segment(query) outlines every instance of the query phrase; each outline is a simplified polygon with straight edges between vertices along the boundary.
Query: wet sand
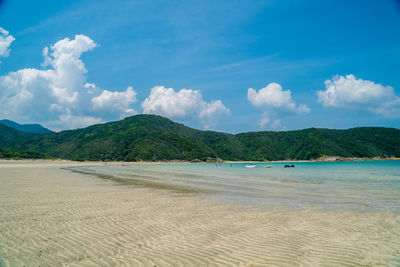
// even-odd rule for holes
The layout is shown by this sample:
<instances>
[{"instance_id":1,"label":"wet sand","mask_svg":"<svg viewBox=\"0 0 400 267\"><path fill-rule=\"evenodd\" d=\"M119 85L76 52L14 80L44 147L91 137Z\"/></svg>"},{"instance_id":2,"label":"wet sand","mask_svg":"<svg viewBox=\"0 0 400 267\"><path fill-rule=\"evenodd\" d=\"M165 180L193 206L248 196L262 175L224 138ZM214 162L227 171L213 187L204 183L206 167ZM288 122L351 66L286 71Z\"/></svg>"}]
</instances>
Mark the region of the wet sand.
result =
<instances>
[{"instance_id":1,"label":"wet sand","mask_svg":"<svg viewBox=\"0 0 400 267\"><path fill-rule=\"evenodd\" d=\"M84 266L91 265L115 266L122 265L166 266L189 265L217 265L246 266L250 265L285 266L398 266L400 262L400 214L385 212L327 211L309 209L305 210L276 209L268 211L228 205L203 199L195 193L141 187L123 184L93 176L73 172L60 168L88 163L58 162L22 162L0 161L0 257L5 264L11 266L45 266L68 265Z\"/></svg>"}]
</instances>

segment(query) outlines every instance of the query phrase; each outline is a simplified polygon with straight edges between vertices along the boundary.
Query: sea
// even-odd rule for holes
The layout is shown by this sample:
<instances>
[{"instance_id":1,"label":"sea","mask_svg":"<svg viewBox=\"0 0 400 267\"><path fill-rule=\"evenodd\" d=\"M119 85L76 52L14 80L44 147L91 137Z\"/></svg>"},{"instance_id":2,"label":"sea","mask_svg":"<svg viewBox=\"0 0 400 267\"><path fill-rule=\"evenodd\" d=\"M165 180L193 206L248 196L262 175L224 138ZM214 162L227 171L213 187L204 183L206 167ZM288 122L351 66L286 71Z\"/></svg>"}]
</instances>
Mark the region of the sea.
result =
<instances>
[{"instance_id":1,"label":"sea","mask_svg":"<svg viewBox=\"0 0 400 267\"><path fill-rule=\"evenodd\" d=\"M178 192L196 194L203 198L213 199L228 203L246 206L251 206L265 209L284 208L290 208L302 209L315 208L327 210L343 209L365 211L385 211L400 213L400 161L360 161L338 162L285 162L263 163L217 163L154 164L124 163L128 166L85 166L72 168L75 171L97 175L101 177L136 186L143 186L160 190L170 190ZM284 165L295 165L288 168Z\"/></svg>"}]
</instances>

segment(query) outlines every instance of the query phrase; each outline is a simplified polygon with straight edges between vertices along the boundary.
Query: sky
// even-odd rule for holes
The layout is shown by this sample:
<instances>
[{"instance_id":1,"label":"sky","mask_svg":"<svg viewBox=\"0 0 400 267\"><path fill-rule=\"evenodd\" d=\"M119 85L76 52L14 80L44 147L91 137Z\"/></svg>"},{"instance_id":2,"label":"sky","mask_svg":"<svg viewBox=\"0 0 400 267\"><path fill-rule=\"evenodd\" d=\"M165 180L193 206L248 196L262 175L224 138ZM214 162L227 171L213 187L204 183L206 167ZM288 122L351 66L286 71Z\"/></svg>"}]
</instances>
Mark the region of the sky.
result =
<instances>
[{"instance_id":1,"label":"sky","mask_svg":"<svg viewBox=\"0 0 400 267\"><path fill-rule=\"evenodd\" d=\"M9 119L21 123L37 123L56 131L85 127L92 124L118 120L137 114L158 114L194 128L232 133L266 130L294 130L312 127L342 129L363 126L378 126L400 128L400 0L354 0L342 1L280 0L250 1L228 0L211 1L173 0L168 1L156 0L107 0L54 1L0 0L0 119Z\"/></svg>"}]
</instances>

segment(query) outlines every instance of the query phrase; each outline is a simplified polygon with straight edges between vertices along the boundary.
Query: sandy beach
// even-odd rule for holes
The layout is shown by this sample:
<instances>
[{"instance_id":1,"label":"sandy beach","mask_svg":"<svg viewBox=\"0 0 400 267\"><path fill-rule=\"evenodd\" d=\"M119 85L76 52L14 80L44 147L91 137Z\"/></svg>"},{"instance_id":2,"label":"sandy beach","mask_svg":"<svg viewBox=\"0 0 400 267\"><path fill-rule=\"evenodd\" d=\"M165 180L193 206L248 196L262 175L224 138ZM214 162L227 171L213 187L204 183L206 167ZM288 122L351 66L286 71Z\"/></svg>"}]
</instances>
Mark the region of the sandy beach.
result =
<instances>
[{"instance_id":1,"label":"sandy beach","mask_svg":"<svg viewBox=\"0 0 400 267\"><path fill-rule=\"evenodd\" d=\"M400 262L400 214L384 212L326 211L314 209L293 210L285 209L262 210L254 208L227 205L219 202L203 199L194 193L186 193L127 185L93 176L72 172L61 168L89 164L63 161L0 161L0 259L7 266L57 266L61 265L84 266L124 266L128 265L159 266L213 265L248 266L397 266Z\"/></svg>"}]
</instances>

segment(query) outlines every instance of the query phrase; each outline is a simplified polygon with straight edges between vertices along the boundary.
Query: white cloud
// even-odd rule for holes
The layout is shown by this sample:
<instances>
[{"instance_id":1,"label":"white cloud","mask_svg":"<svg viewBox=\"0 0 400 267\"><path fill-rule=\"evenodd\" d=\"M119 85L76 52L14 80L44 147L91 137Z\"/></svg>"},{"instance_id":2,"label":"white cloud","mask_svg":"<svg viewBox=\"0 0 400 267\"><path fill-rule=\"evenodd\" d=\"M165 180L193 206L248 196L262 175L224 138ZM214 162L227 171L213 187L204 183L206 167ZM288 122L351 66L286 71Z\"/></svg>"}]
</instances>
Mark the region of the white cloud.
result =
<instances>
[{"instance_id":1,"label":"white cloud","mask_svg":"<svg viewBox=\"0 0 400 267\"><path fill-rule=\"evenodd\" d=\"M84 87L87 88L87 93L89 94L93 94L95 92L96 86L94 83L86 83L85 82Z\"/></svg>"},{"instance_id":2,"label":"white cloud","mask_svg":"<svg viewBox=\"0 0 400 267\"><path fill-rule=\"evenodd\" d=\"M282 125L281 121L278 119L273 120L267 115L272 114L287 113L306 114L310 112L310 110L305 104L297 105L292 99L290 90L283 91L281 85L277 83L271 83L258 91L252 88L248 88L247 96L248 100L256 107L263 109L264 111L260 120L259 125L260 129L264 129L268 124L270 128L274 130L282 129L286 129L286 127Z\"/></svg>"},{"instance_id":3,"label":"white cloud","mask_svg":"<svg viewBox=\"0 0 400 267\"><path fill-rule=\"evenodd\" d=\"M198 117L202 121L204 128L208 129L213 127L220 116L225 114L230 114L230 110L224 106L220 100L209 102L204 101L199 90L186 89L182 89L176 92L173 88L167 88L163 86L157 86L152 88L149 96L142 103L143 114L156 114L172 118Z\"/></svg>"},{"instance_id":4,"label":"white cloud","mask_svg":"<svg viewBox=\"0 0 400 267\"><path fill-rule=\"evenodd\" d=\"M0 117L16 120L20 122L37 122L51 128L65 129L86 126L94 122L98 123L107 119L116 119L137 113L129 105L136 101L136 92L130 87L124 92L114 92L100 89L93 83L86 83L86 68L80 57L83 53L94 49L98 45L86 35L76 35L74 39L65 38L48 47L43 48L44 61L42 65L43 69L27 68L12 72L0 77Z\"/></svg>"},{"instance_id":5,"label":"white cloud","mask_svg":"<svg viewBox=\"0 0 400 267\"><path fill-rule=\"evenodd\" d=\"M125 92L112 92L107 90L103 90L103 92L98 96L94 97L91 101L95 110L103 110L109 112L116 112L123 115L120 116L129 115L127 116L138 114L135 110L128 108L131 104L137 101L136 97L137 93L133 89L132 87L128 87Z\"/></svg>"},{"instance_id":6,"label":"white cloud","mask_svg":"<svg viewBox=\"0 0 400 267\"><path fill-rule=\"evenodd\" d=\"M74 129L79 128L83 128L94 124L103 123L104 121L100 118L88 116L77 116L69 114L63 114L65 115L60 115L56 121L49 122L50 126L51 124L53 128L56 131L64 129L65 125L69 125L70 127Z\"/></svg>"},{"instance_id":7,"label":"white cloud","mask_svg":"<svg viewBox=\"0 0 400 267\"><path fill-rule=\"evenodd\" d=\"M282 123L280 119L271 120L268 115L267 112L265 112L263 113L258 125L260 129L265 129L268 125L271 130L287 130L287 129Z\"/></svg>"},{"instance_id":8,"label":"white cloud","mask_svg":"<svg viewBox=\"0 0 400 267\"><path fill-rule=\"evenodd\" d=\"M298 113L309 113L310 109L305 105L301 105L297 106L293 101L291 97L291 91L289 90L283 91L281 85L277 83L271 83L263 88L258 91L258 92L252 88L248 88L248 100L255 106L264 108L281 110Z\"/></svg>"},{"instance_id":9,"label":"white cloud","mask_svg":"<svg viewBox=\"0 0 400 267\"><path fill-rule=\"evenodd\" d=\"M12 35L9 35L9 32L1 27L0 28L0 57L7 57L9 54L10 50L9 48L11 44L15 39Z\"/></svg>"},{"instance_id":10,"label":"white cloud","mask_svg":"<svg viewBox=\"0 0 400 267\"><path fill-rule=\"evenodd\" d=\"M354 75L350 74L351 75L342 76L336 75L330 80L325 80L325 91L317 91L318 100L323 106L328 107L359 109L366 110L372 113L378 114L389 117L400 117L400 97L394 94L394 89L390 86L384 86L367 80L357 79Z\"/></svg>"},{"instance_id":11,"label":"white cloud","mask_svg":"<svg viewBox=\"0 0 400 267\"><path fill-rule=\"evenodd\" d=\"M163 86L156 86L151 89L150 95L143 101L142 105L143 113L147 114L150 113L154 114L163 115L172 118L181 118L186 116L190 113L198 113L198 109L199 107L198 103L202 101L201 98L200 92L196 90L187 89L183 89L177 92L175 92L173 88L167 88Z\"/></svg>"},{"instance_id":12,"label":"white cloud","mask_svg":"<svg viewBox=\"0 0 400 267\"><path fill-rule=\"evenodd\" d=\"M201 120L205 129L211 129L215 127L215 125L218 121L222 115L226 115L230 114L230 110L223 105L221 100L216 100L218 101L213 101L208 103L204 102L200 104L201 108L200 110L199 117Z\"/></svg>"},{"instance_id":13,"label":"white cloud","mask_svg":"<svg viewBox=\"0 0 400 267\"><path fill-rule=\"evenodd\" d=\"M259 125L258 125L260 129L264 129L268 124L271 121L269 117L265 111L262 115L262 116L259 122Z\"/></svg>"},{"instance_id":14,"label":"white cloud","mask_svg":"<svg viewBox=\"0 0 400 267\"><path fill-rule=\"evenodd\" d=\"M53 121L61 115L76 112L80 109L79 104L81 90L85 77L86 70L84 64L80 59L81 54L92 49L97 45L88 37L81 35L76 35L75 39L71 40L67 38L60 41L51 46L51 53L49 56L49 48L44 48L45 63L53 68L42 70L31 68L22 69L0 77L0 86L1 90L0 95L0 114L4 117L18 120L27 121L31 120L40 122ZM66 125L67 129L71 125Z\"/></svg>"}]
</instances>

